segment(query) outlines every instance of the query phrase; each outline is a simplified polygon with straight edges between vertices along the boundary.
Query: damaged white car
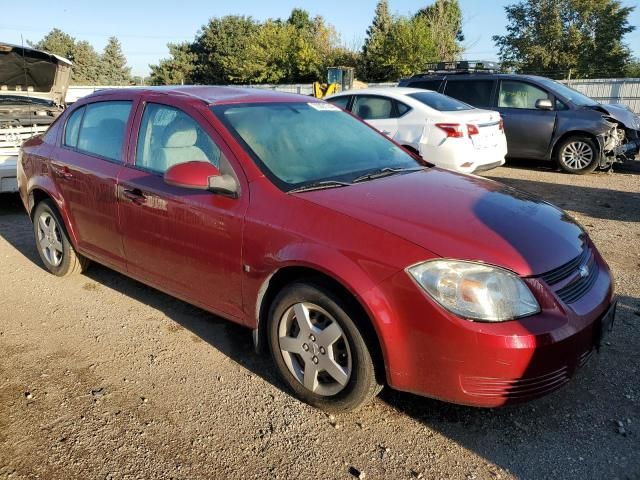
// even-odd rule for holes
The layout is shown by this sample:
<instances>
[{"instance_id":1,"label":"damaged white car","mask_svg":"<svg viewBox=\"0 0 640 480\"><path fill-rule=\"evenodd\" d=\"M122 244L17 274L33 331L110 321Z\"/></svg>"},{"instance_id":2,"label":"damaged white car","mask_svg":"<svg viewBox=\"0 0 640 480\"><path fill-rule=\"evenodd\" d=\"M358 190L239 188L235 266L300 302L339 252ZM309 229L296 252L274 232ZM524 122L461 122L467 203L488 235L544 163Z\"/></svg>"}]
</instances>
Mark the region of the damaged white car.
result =
<instances>
[{"instance_id":1,"label":"damaged white car","mask_svg":"<svg viewBox=\"0 0 640 480\"><path fill-rule=\"evenodd\" d=\"M23 142L34 135L44 132L64 109L64 100L70 79L72 63L67 59L42 51L4 43L0 43L0 192L17 192L16 175L16 165L19 149Z\"/></svg>"}]
</instances>

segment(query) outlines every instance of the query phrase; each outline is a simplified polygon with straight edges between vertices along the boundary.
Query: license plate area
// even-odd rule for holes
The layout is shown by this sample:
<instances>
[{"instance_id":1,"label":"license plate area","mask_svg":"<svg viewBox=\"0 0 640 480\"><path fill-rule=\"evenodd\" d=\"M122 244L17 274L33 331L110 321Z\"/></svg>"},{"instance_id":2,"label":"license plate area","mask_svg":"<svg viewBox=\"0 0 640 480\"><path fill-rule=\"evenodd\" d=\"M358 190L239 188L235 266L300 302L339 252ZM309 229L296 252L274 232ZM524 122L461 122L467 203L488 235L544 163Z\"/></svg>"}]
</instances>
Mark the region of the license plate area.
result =
<instances>
[{"instance_id":1,"label":"license plate area","mask_svg":"<svg viewBox=\"0 0 640 480\"><path fill-rule=\"evenodd\" d=\"M613 329L613 327L615 320L616 309L617 305L617 301L614 301L605 314L601 318L597 324L595 328L594 342L595 348L599 351L603 344L605 339L610 333Z\"/></svg>"}]
</instances>

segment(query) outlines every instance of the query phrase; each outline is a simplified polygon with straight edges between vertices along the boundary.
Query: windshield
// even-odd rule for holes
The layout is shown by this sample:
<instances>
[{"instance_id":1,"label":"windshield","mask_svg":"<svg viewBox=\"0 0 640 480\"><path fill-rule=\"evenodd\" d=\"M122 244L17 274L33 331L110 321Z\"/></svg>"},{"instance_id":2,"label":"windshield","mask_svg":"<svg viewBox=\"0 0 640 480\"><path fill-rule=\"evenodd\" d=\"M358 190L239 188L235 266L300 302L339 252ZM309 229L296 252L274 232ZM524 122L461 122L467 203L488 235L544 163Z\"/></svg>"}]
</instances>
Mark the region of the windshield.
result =
<instances>
[{"instance_id":1,"label":"windshield","mask_svg":"<svg viewBox=\"0 0 640 480\"><path fill-rule=\"evenodd\" d=\"M558 94L572 102L577 106L594 106L599 104L592 99L573 89L563 84L553 80L544 78L546 79L539 79L538 81L553 92Z\"/></svg>"},{"instance_id":2,"label":"windshield","mask_svg":"<svg viewBox=\"0 0 640 480\"><path fill-rule=\"evenodd\" d=\"M471 110L475 108L465 103L442 94L434 92L420 92L418 93L410 93L408 96L421 102L429 107L442 112L459 111Z\"/></svg>"},{"instance_id":3,"label":"windshield","mask_svg":"<svg viewBox=\"0 0 640 480\"><path fill-rule=\"evenodd\" d=\"M282 103L227 105L212 107L213 111L245 147L265 174L280 188L287 191L309 184L314 184L331 180L349 183L367 173L384 169L413 169L424 166L403 150L364 124L331 104L323 103Z\"/></svg>"}]
</instances>

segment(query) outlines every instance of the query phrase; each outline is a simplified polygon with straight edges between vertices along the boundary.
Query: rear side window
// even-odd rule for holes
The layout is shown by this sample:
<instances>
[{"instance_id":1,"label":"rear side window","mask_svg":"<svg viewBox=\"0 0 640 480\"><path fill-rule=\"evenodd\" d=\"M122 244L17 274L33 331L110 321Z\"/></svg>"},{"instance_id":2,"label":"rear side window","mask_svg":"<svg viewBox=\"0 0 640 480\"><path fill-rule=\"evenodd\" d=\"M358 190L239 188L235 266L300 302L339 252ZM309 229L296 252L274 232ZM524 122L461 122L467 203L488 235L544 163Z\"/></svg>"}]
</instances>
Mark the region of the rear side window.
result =
<instances>
[{"instance_id":1,"label":"rear side window","mask_svg":"<svg viewBox=\"0 0 640 480\"><path fill-rule=\"evenodd\" d=\"M397 101L396 102L396 107L398 112L398 116L401 117L411 110L411 107L401 102Z\"/></svg>"},{"instance_id":2,"label":"rear side window","mask_svg":"<svg viewBox=\"0 0 640 480\"><path fill-rule=\"evenodd\" d=\"M499 99L499 107L521 109L536 109L536 102L541 99L548 99L549 95L546 91L527 83L516 81L502 81L501 84Z\"/></svg>"},{"instance_id":3,"label":"rear side window","mask_svg":"<svg viewBox=\"0 0 640 480\"><path fill-rule=\"evenodd\" d=\"M406 86L414 88L419 88L436 91L437 92L440 88L443 80L421 80L419 81L411 82Z\"/></svg>"},{"instance_id":4,"label":"rear side window","mask_svg":"<svg viewBox=\"0 0 640 480\"><path fill-rule=\"evenodd\" d=\"M121 161L121 152L125 134L125 129L131 108L131 101L108 101L90 104L86 106L86 110L80 127L77 145L78 150L112 160Z\"/></svg>"},{"instance_id":5,"label":"rear side window","mask_svg":"<svg viewBox=\"0 0 640 480\"><path fill-rule=\"evenodd\" d=\"M75 148L77 147L78 137L81 122L85 109L86 108L82 107L72 113L69 117L66 123L65 130L64 141L64 145L69 146Z\"/></svg>"},{"instance_id":6,"label":"rear side window","mask_svg":"<svg viewBox=\"0 0 640 480\"><path fill-rule=\"evenodd\" d=\"M492 97L494 86L494 80L452 80L447 82L444 93L448 96L452 97L473 106L486 108L492 106Z\"/></svg>"},{"instance_id":7,"label":"rear side window","mask_svg":"<svg viewBox=\"0 0 640 480\"><path fill-rule=\"evenodd\" d=\"M474 107L453 98L434 92L422 92L418 93L409 94L409 96L436 110L444 112L457 111L472 110Z\"/></svg>"},{"instance_id":8,"label":"rear side window","mask_svg":"<svg viewBox=\"0 0 640 480\"><path fill-rule=\"evenodd\" d=\"M351 98L351 96L340 96L342 97L330 98L332 99L327 99L327 101L345 110L346 110L348 105Z\"/></svg>"},{"instance_id":9,"label":"rear side window","mask_svg":"<svg viewBox=\"0 0 640 480\"><path fill-rule=\"evenodd\" d=\"M397 116L394 111L392 99L382 97L364 96L356 96L352 111L355 115L364 120L370 120L394 118Z\"/></svg>"}]
</instances>

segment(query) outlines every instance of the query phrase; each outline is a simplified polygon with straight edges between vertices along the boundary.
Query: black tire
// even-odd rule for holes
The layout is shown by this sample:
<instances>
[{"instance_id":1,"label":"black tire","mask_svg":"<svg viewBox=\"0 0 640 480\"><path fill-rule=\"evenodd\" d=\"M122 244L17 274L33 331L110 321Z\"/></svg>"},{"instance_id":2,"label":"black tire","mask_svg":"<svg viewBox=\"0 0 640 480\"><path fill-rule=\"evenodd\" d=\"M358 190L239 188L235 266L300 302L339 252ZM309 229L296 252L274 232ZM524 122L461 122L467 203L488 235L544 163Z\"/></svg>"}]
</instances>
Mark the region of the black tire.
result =
<instances>
[{"instance_id":1,"label":"black tire","mask_svg":"<svg viewBox=\"0 0 640 480\"><path fill-rule=\"evenodd\" d=\"M47 199L38 203L33 214L33 225L36 248L45 268L51 273L59 277L63 277L84 272L88 268L90 261L76 252L70 240L64 224L54 203ZM45 232L41 220L47 226L51 226L51 222L55 222L55 229ZM49 244L49 249L45 248L42 244ZM51 253L51 248L55 249L56 253ZM54 247L53 243L59 247Z\"/></svg>"},{"instance_id":2,"label":"black tire","mask_svg":"<svg viewBox=\"0 0 640 480\"><path fill-rule=\"evenodd\" d=\"M568 173L582 175L593 172L599 165L599 148L596 142L592 138L582 135L574 135L562 141L556 149L556 161L559 167L564 171ZM590 162L585 165L582 164L588 160L590 156Z\"/></svg>"},{"instance_id":3,"label":"black tire","mask_svg":"<svg viewBox=\"0 0 640 480\"><path fill-rule=\"evenodd\" d=\"M343 413L353 411L367 403L379 393L382 387L377 381L374 362L370 351L354 320L358 314L347 302L328 288L312 282L292 284L284 288L276 297L270 307L268 319L268 336L271 355L281 377L299 399L319 409L333 413ZM323 371L318 374L318 383L324 388L342 388L339 392L329 395L318 394L307 388L292 372L285 359L286 352L280 349L279 332L281 322L286 322L285 316L294 306L303 303L312 307L316 306L330 315L330 322L335 321L344 335L331 348L331 353L322 353L322 347L317 347L321 343L320 334L317 345L314 337L312 347L321 359L320 367L327 358L334 358L335 350L340 342L348 343L347 349L351 359L350 375L344 386L336 384L332 385L330 381L324 384L320 383L321 376L330 377L328 371ZM297 356L298 361L304 360L304 366L313 354L309 352L301 352L305 357ZM318 354L318 348L325 358Z\"/></svg>"}]
</instances>

